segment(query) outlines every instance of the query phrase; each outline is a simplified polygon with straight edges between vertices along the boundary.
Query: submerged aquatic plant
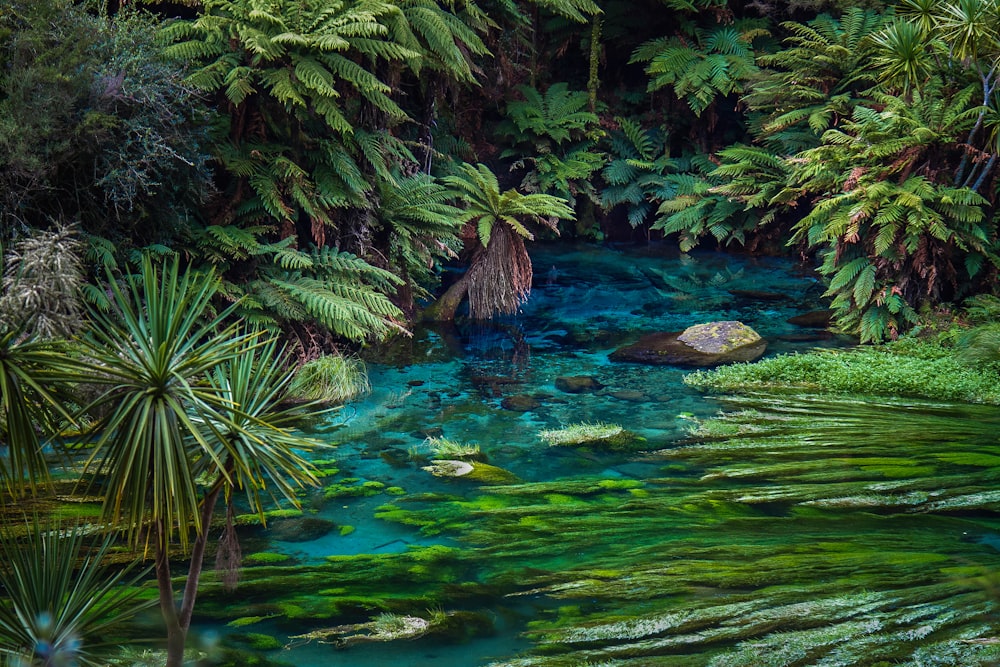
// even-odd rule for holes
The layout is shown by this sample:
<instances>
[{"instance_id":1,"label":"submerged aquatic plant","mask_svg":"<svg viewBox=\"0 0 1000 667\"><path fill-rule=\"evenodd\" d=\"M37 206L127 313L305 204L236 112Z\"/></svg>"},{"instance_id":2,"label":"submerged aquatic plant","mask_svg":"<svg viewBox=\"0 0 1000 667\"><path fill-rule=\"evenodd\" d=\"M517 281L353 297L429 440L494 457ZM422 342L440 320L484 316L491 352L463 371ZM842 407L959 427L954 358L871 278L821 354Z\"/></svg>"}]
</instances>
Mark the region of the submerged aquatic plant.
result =
<instances>
[{"instance_id":1,"label":"submerged aquatic plant","mask_svg":"<svg viewBox=\"0 0 1000 667\"><path fill-rule=\"evenodd\" d=\"M551 446L584 446L593 445L606 447L610 449L622 449L638 440L638 436L618 425L601 423L577 423L558 429L540 431L539 436Z\"/></svg>"},{"instance_id":2,"label":"submerged aquatic plant","mask_svg":"<svg viewBox=\"0 0 1000 667\"><path fill-rule=\"evenodd\" d=\"M435 458L440 459L476 459L481 457L482 453L478 444L472 443L463 443L443 437L428 437L425 442L431 450Z\"/></svg>"},{"instance_id":3,"label":"submerged aquatic plant","mask_svg":"<svg viewBox=\"0 0 1000 667\"><path fill-rule=\"evenodd\" d=\"M471 497L439 493L411 494L377 510L380 518L460 540L467 548L435 546L402 553L330 557L324 564L253 568L244 585L248 616L278 614L275 623L293 623L298 632L328 630L330 617L382 613L419 617L430 606L474 605L488 595L530 599L541 609L524 634L532 645L522 655L493 663L493 667L573 667L608 664L617 667L861 665L991 665L1000 657L992 616L1000 609L996 572L1000 564L1000 523L995 514L1000 498L1000 454L994 452L1000 430L1000 410L989 406L894 400L765 395L721 398L726 411L716 418L695 422L688 440L618 465L614 476L591 476L480 487ZM646 466L641 480L626 476L637 466Z\"/></svg>"}]
</instances>

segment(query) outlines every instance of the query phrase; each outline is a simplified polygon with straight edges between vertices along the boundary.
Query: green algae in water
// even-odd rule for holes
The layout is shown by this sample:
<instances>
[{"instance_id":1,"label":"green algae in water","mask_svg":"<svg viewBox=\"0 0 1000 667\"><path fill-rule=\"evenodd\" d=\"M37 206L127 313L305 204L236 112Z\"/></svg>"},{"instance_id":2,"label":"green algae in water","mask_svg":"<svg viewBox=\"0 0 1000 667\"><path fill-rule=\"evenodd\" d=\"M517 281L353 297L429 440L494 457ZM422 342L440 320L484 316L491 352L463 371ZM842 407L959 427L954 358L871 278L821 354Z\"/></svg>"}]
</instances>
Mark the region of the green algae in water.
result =
<instances>
[{"instance_id":1,"label":"green algae in water","mask_svg":"<svg viewBox=\"0 0 1000 667\"><path fill-rule=\"evenodd\" d=\"M373 397L381 416L338 431L338 467L357 479L377 479L423 493L390 498L352 498L322 511L366 507L400 535L400 553L343 555L297 565L248 568L241 586L239 615L267 617L277 636L365 621L384 613L421 617L430 609L469 609L501 615L507 605L530 609L510 626L524 633L496 644L450 644L443 638L361 651L356 647L335 658L353 666L434 664L422 656L434 653L438 664L571 666L840 665L987 665L995 659L995 571L1000 563L999 472L991 463L1000 426L996 412L972 406L850 398L842 401L787 395L719 399L726 412L711 420L719 405L706 405L681 386L678 370L609 367L597 335L566 357L533 351L529 367L511 371L500 361L470 354L460 362L440 364L437 379L421 368L373 369L376 378L390 376L395 398ZM500 408L500 397L478 395L467 383L470 373L503 374L536 386L566 372L590 372L615 389L663 393L668 400L645 404L612 402L602 395L574 396L564 402L546 399L534 414L513 414ZM389 478L370 452L420 450L431 426L457 442L477 441L491 462L518 475L518 483L484 485L434 478L405 456ZM646 452L538 446L537 432L576 422L624 424L647 437ZM560 286L559 302L590 312L629 301L583 284ZM214 574L206 578L204 614L224 622L236 615ZM568 322L555 306L532 340L552 332L595 331L595 322ZM782 315L746 311L752 326L769 336L782 324ZM640 314L645 326L667 327L691 313L668 310L657 321ZM301 665L328 664L329 653L287 654ZM634 320L606 313L601 328ZM647 290L649 281L637 273L632 289ZM330 513L337 525L363 523ZM442 542L434 547L416 547L425 538ZM353 535L330 540L330 544L347 544ZM426 383L401 391L412 378Z\"/></svg>"}]
</instances>

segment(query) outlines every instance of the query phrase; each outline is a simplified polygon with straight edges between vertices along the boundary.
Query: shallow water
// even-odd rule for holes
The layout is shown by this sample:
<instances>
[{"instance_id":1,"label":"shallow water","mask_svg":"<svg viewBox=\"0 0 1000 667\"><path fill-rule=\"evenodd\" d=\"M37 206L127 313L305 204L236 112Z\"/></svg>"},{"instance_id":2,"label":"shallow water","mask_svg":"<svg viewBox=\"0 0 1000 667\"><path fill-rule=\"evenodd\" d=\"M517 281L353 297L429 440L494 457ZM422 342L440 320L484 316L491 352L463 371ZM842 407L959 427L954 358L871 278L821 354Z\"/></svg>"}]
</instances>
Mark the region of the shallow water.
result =
<instances>
[{"instance_id":1,"label":"shallow water","mask_svg":"<svg viewBox=\"0 0 1000 667\"><path fill-rule=\"evenodd\" d=\"M869 400L751 399L736 402L704 396L682 384L684 369L608 362L610 351L650 331L674 331L709 320L740 319L769 340L768 354L850 343L786 323L787 317L823 307L819 283L787 261L708 254L677 255L665 248L613 249L584 246L535 248L535 289L519 316L488 325L420 330L400 347L378 351L382 363L368 363L373 393L343 410L325 431L339 472L323 481L353 489L369 482L369 495L313 493L305 499L309 517L332 520L339 528L310 541L276 540L268 530L246 535L246 549L292 556L287 564L248 568L235 596L220 593L209 577L200 607L205 631L220 632L236 646L247 633L268 635L296 646L259 654L295 665L398 666L613 665L992 664L993 570L1000 562L1000 526L995 517L998 412L988 408ZM289 637L333 626L365 622L385 611L428 618L434 613L469 612L457 629L410 641L358 643L342 649ZM469 481L436 478L421 468L431 459L428 435L478 445L490 463L516 475L518 483L486 488ZM645 439L628 453L546 445L538 432L580 422L621 424ZM722 410L753 410L756 432L696 445L687 440L691 428ZM594 393L570 394L556 389L556 377L591 375L603 387ZM502 407L511 396L531 397L537 406L523 413Z\"/></svg>"}]
</instances>

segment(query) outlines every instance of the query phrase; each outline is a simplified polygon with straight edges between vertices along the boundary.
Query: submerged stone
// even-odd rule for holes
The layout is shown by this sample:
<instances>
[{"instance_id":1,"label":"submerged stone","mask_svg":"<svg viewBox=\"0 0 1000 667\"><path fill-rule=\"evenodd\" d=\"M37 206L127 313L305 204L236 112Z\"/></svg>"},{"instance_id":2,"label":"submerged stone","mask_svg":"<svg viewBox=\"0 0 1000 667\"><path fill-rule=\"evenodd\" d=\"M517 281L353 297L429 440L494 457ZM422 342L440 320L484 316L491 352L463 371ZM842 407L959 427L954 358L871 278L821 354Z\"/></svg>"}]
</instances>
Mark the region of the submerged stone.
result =
<instances>
[{"instance_id":1,"label":"submerged stone","mask_svg":"<svg viewBox=\"0 0 1000 667\"><path fill-rule=\"evenodd\" d=\"M608 395L619 400L638 403L642 402L646 402L650 400L649 395L637 390L620 390L609 392Z\"/></svg>"},{"instance_id":2,"label":"submerged stone","mask_svg":"<svg viewBox=\"0 0 1000 667\"><path fill-rule=\"evenodd\" d=\"M289 542L306 542L316 540L330 533L337 526L331 521L314 517L298 517L296 518L286 518L275 521L268 525L270 536L273 540Z\"/></svg>"},{"instance_id":3,"label":"submerged stone","mask_svg":"<svg viewBox=\"0 0 1000 667\"><path fill-rule=\"evenodd\" d=\"M738 321L720 321L692 326L682 332L663 332L646 335L633 344L615 350L609 357L612 361L618 361L662 365L674 365L699 367L714 366L727 363L752 361L760 357L766 349L767 343L752 328Z\"/></svg>"},{"instance_id":4,"label":"submerged stone","mask_svg":"<svg viewBox=\"0 0 1000 667\"><path fill-rule=\"evenodd\" d=\"M483 397L500 397L503 393L511 388L524 384L519 378L494 375L476 375L471 378L471 383L479 392Z\"/></svg>"},{"instance_id":5,"label":"submerged stone","mask_svg":"<svg viewBox=\"0 0 1000 667\"><path fill-rule=\"evenodd\" d=\"M760 290L742 289L731 289L727 292L734 296L750 300L767 301L780 301L788 298L785 294L774 292Z\"/></svg>"},{"instance_id":6,"label":"submerged stone","mask_svg":"<svg viewBox=\"0 0 1000 667\"><path fill-rule=\"evenodd\" d=\"M791 324L798 326L814 328L824 328L830 325L833 314L833 310L816 310L788 318L786 321Z\"/></svg>"},{"instance_id":7,"label":"submerged stone","mask_svg":"<svg viewBox=\"0 0 1000 667\"><path fill-rule=\"evenodd\" d=\"M534 410L541 406L541 401L529 395L520 394L506 397L501 401L501 407L504 409L517 412L526 412Z\"/></svg>"},{"instance_id":8,"label":"submerged stone","mask_svg":"<svg viewBox=\"0 0 1000 667\"><path fill-rule=\"evenodd\" d=\"M564 392L576 394L594 392L600 390L604 385L591 376L565 376L556 378L555 383L556 388Z\"/></svg>"}]
</instances>

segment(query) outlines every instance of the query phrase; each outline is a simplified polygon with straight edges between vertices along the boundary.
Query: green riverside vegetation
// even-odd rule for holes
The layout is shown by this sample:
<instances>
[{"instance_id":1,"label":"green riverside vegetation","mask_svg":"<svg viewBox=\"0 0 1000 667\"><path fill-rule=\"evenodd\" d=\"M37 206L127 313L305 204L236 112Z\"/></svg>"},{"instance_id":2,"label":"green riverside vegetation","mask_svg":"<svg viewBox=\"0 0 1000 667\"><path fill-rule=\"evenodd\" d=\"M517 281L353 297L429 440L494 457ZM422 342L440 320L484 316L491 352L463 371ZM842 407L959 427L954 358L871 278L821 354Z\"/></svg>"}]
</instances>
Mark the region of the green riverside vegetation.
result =
<instances>
[{"instance_id":1,"label":"green riverside vegetation","mask_svg":"<svg viewBox=\"0 0 1000 667\"><path fill-rule=\"evenodd\" d=\"M923 398L937 400L1000 404L1000 367L996 364L971 364L962 358L953 346L944 346L938 343L914 340L901 340L884 346L834 350L819 350L809 353L777 356L748 364L735 364L687 375L684 382L695 387L720 392L774 391L789 392L816 392Z\"/></svg>"},{"instance_id":2,"label":"green riverside vegetation","mask_svg":"<svg viewBox=\"0 0 1000 667\"><path fill-rule=\"evenodd\" d=\"M636 665L979 664L997 660L984 542L956 538L955 559L943 559L904 518L918 512L946 522L967 515L971 533L990 536L997 458L975 446L994 443L1000 391L1000 30L1000 0L757 0L3 0L0 16L0 545L7 558L0 572L0 654L14 664L108 664L122 628L113 622L154 601L162 614L167 653L125 652L122 662L182 665L199 590L207 593L203 616L217 621L241 561L235 528L311 518L310 500L391 497L378 516L462 543L306 564L257 555L241 643L262 652L282 645L253 626L356 617L319 638L359 644L363 632L392 639L480 626L483 620L434 605L483 597L485 590L568 601L530 623L531 649L508 665ZM422 468L475 490L469 498L425 497L382 481L341 478L335 459L309 460L325 443L297 429L372 389L358 355L403 347L419 321L432 322L446 339L452 325L514 316L539 281L529 252L532 242L643 242L799 258L828 301L832 328L863 346L789 355L687 375L686 384L704 391L740 394L719 419L694 421L689 440L662 451L619 425L579 422L540 435L567 456L632 455L662 462L662 475L639 481L598 477L532 483L487 462L476 444L429 435ZM843 547L837 511L863 508L864 547ZM653 270L645 278L696 299L711 286ZM99 566L101 561L151 565L155 587ZM712 590L688 608L673 607L670 596ZM636 542L624 553L611 538L626 523ZM942 308L954 315L947 332L930 333ZM739 550L740 535L766 535L752 552ZM587 553L586 567L552 557L552 553ZM86 531L96 532L92 560L80 557ZM73 584L72 571L96 596L89 602ZM202 572L210 550L223 574ZM436 610L423 620L411 615L417 603ZM217 554L208 542L211 528L222 529ZM20 546L46 554L18 560ZM13 508L44 515L27 523Z\"/></svg>"}]
</instances>

